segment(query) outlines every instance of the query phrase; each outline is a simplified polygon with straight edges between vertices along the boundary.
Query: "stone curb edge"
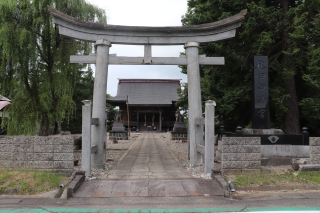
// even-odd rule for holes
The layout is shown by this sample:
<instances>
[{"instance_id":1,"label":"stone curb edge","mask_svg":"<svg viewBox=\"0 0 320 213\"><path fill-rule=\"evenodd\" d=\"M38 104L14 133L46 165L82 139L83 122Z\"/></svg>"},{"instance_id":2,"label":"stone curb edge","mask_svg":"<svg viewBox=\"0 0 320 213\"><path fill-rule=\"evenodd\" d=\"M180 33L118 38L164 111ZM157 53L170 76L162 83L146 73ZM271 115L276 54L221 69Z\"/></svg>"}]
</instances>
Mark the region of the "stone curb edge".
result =
<instances>
[{"instance_id":1,"label":"stone curb edge","mask_svg":"<svg viewBox=\"0 0 320 213\"><path fill-rule=\"evenodd\" d=\"M230 198L231 195L229 185L226 181L221 174L221 172L220 171L212 170L211 176L212 180L216 181L219 185L222 188L224 197L226 197Z\"/></svg>"},{"instance_id":2,"label":"stone curb edge","mask_svg":"<svg viewBox=\"0 0 320 213\"><path fill-rule=\"evenodd\" d=\"M85 172L83 171L77 171L74 176L74 177L70 183L68 184L67 191L67 199L70 199L68 198L73 197L73 195L76 191L82 184L85 180Z\"/></svg>"},{"instance_id":3,"label":"stone curb edge","mask_svg":"<svg viewBox=\"0 0 320 213\"><path fill-rule=\"evenodd\" d=\"M236 191L252 191L250 190L257 191L281 191L286 190L284 191L295 190L320 190L320 188L316 186L312 185L294 184L290 184L286 185L276 185L250 186L238 186L236 187Z\"/></svg>"}]
</instances>

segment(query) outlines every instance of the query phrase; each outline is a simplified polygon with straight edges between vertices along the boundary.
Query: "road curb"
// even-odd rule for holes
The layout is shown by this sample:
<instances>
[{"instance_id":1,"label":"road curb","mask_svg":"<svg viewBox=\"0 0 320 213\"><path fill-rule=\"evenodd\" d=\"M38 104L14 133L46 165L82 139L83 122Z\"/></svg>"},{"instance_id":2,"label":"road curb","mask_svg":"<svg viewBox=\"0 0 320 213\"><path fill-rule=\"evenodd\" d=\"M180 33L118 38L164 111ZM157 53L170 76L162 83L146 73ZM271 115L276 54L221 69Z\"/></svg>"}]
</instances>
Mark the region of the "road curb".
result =
<instances>
[{"instance_id":1,"label":"road curb","mask_svg":"<svg viewBox=\"0 0 320 213\"><path fill-rule=\"evenodd\" d=\"M217 182L222 189L223 191L224 197L226 197L230 198L231 194L230 193L230 189L229 185L226 181L221 174L221 172L217 170L212 170L211 177L213 180Z\"/></svg>"}]
</instances>

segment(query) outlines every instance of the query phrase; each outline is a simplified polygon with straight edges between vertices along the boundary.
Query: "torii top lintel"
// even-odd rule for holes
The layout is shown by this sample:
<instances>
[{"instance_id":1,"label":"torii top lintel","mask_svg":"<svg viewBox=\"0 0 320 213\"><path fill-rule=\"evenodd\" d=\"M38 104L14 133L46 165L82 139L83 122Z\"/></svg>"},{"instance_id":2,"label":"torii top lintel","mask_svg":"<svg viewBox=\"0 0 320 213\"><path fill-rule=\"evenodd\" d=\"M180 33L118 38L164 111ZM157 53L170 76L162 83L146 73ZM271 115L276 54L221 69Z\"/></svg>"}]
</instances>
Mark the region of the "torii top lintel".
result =
<instances>
[{"instance_id":1,"label":"torii top lintel","mask_svg":"<svg viewBox=\"0 0 320 213\"><path fill-rule=\"evenodd\" d=\"M105 39L114 44L124 44L157 45L181 45L191 41L195 41L201 43L208 43L230 38L235 37L236 28L241 26L241 21L246 14L246 10L228 18L215 22L205 24L189 26L150 27L140 26L132 26L112 25L83 21L65 14L49 6L48 9L53 18L54 23L58 25L60 34L73 38L86 41L95 42L100 39Z\"/></svg>"}]
</instances>

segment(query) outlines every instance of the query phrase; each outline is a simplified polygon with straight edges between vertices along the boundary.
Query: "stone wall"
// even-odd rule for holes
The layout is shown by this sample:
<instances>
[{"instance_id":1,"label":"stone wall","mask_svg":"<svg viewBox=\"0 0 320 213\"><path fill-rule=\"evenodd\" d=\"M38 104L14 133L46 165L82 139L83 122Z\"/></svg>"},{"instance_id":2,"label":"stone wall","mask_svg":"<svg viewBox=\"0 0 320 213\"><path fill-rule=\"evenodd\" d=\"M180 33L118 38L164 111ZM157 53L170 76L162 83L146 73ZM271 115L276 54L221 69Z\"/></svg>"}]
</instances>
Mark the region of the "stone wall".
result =
<instances>
[{"instance_id":1,"label":"stone wall","mask_svg":"<svg viewBox=\"0 0 320 213\"><path fill-rule=\"evenodd\" d=\"M310 150L310 156L311 160L310 158L312 164L320 164L320 137L311 137L309 138Z\"/></svg>"},{"instance_id":2,"label":"stone wall","mask_svg":"<svg viewBox=\"0 0 320 213\"><path fill-rule=\"evenodd\" d=\"M261 153L262 157L284 157L303 158L310 158L310 155L309 146L303 145L262 145L261 148Z\"/></svg>"},{"instance_id":3,"label":"stone wall","mask_svg":"<svg viewBox=\"0 0 320 213\"><path fill-rule=\"evenodd\" d=\"M222 171L226 174L240 174L244 172L255 172L260 171L261 167L261 141L260 137L222 137L222 163L221 167Z\"/></svg>"},{"instance_id":4,"label":"stone wall","mask_svg":"<svg viewBox=\"0 0 320 213\"><path fill-rule=\"evenodd\" d=\"M182 140L183 141L188 140L188 135L187 133L175 132L171 132L171 140L180 140L178 141Z\"/></svg>"},{"instance_id":5,"label":"stone wall","mask_svg":"<svg viewBox=\"0 0 320 213\"><path fill-rule=\"evenodd\" d=\"M73 154L74 150L74 140L72 136L0 136L0 168L24 169L28 169L45 170L64 174L69 175L73 172L74 164L73 160L74 158Z\"/></svg>"}]
</instances>

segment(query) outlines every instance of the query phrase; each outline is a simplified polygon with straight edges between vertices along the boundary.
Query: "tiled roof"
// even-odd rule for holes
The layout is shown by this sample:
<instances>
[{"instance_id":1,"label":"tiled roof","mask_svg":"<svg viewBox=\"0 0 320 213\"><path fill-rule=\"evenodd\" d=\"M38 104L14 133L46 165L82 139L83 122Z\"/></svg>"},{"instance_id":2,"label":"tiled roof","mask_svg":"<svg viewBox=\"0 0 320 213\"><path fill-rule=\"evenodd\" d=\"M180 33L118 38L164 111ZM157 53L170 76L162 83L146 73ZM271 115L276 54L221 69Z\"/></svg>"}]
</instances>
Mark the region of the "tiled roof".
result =
<instances>
[{"instance_id":1,"label":"tiled roof","mask_svg":"<svg viewBox=\"0 0 320 213\"><path fill-rule=\"evenodd\" d=\"M180 88L180 81L175 79L173 80L166 79L165 82L159 79L126 79L126 81L122 81L125 79L119 79L118 89L116 97L108 98L107 101L110 102L126 102L127 94L129 98L129 104L132 105L171 105L173 101L178 101L179 97L177 93L177 89Z\"/></svg>"}]
</instances>

